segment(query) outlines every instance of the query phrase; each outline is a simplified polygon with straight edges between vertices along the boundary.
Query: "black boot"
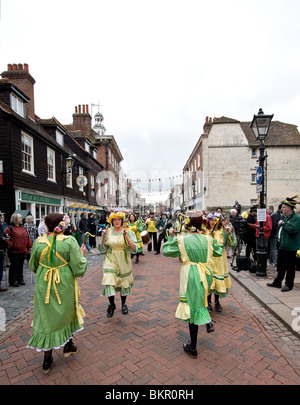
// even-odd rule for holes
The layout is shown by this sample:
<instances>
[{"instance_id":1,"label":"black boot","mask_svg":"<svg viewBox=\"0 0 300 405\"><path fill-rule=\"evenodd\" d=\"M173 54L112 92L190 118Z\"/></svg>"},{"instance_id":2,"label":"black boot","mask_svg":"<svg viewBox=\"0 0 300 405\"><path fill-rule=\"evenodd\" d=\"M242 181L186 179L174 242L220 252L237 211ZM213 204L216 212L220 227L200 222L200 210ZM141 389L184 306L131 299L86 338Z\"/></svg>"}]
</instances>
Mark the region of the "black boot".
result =
<instances>
[{"instance_id":1,"label":"black boot","mask_svg":"<svg viewBox=\"0 0 300 405\"><path fill-rule=\"evenodd\" d=\"M50 351L46 351L44 355L44 359L42 368L43 370L43 374L48 374L50 371L54 363L53 364L52 350L48 350Z\"/></svg>"},{"instance_id":2,"label":"black boot","mask_svg":"<svg viewBox=\"0 0 300 405\"><path fill-rule=\"evenodd\" d=\"M114 296L110 296L112 297L109 297L109 301L110 303L107 310L107 318L111 318L114 314L114 312L116 308L116 306L114 302Z\"/></svg>"},{"instance_id":3,"label":"black boot","mask_svg":"<svg viewBox=\"0 0 300 405\"><path fill-rule=\"evenodd\" d=\"M128 308L125 302L126 302L126 300L127 296L121 296L122 306L122 312L123 314L127 314L128 312Z\"/></svg>"},{"instance_id":4,"label":"black boot","mask_svg":"<svg viewBox=\"0 0 300 405\"><path fill-rule=\"evenodd\" d=\"M65 358L70 357L68 356L72 355L76 354L77 350L77 346L72 342L72 339L70 339L65 345L63 350L63 354Z\"/></svg>"},{"instance_id":5,"label":"black boot","mask_svg":"<svg viewBox=\"0 0 300 405\"><path fill-rule=\"evenodd\" d=\"M219 301L219 296L215 294L215 308L217 312L222 312L222 307Z\"/></svg>"},{"instance_id":6,"label":"black boot","mask_svg":"<svg viewBox=\"0 0 300 405\"><path fill-rule=\"evenodd\" d=\"M189 343L185 344L183 344L183 348L185 352L186 353L193 358L196 358L197 356L197 350L195 350L191 349L191 344Z\"/></svg>"},{"instance_id":7,"label":"black boot","mask_svg":"<svg viewBox=\"0 0 300 405\"><path fill-rule=\"evenodd\" d=\"M211 298L211 294L209 294L207 298L208 300L208 306L207 307L208 311L212 311Z\"/></svg>"}]
</instances>

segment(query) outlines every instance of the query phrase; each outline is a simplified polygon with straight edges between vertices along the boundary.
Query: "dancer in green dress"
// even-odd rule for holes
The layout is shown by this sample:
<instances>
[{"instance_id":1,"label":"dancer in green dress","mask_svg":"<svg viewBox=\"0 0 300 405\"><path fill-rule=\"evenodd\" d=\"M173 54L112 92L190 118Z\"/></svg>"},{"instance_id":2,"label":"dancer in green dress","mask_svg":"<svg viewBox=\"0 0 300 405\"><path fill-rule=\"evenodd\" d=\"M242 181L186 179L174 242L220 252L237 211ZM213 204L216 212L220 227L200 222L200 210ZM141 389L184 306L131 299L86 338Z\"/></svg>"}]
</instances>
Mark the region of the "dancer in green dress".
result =
<instances>
[{"instance_id":1,"label":"dancer in green dress","mask_svg":"<svg viewBox=\"0 0 300 405\"><path fill-rule=\"evenodd\" d=\"M214 330L209 313L207 309L207 298L209 290L213 280L212 272L209 267L209 263L213 256L218 256L222 255L222 249L211 236L207 236L201 233L202 225L205 221L201 211L196 211L189 214L189 222L184 226L190 233L180 234L174 237L174 230L170 228L168 240L163 247L163 255L171 257L180 257L183 263L180 272L180 302L177 308L175 316L181 320L189 322L190 342L183 345L184 351L193 358L197 358L197 352L196 348L197 344L198 329L198 325L206 325L208 334Z\"/></svg>"},{"instance_id":2,"label":"dancer in green dress","mask_svg":"<svg viewBox=\"0 0 300 405\"><path fill-rule=\"evenodd\" d=\"M33 334L28 343L28 348L34 348L38 351L44 351L43 373L47 375L53 364L52 350L64 346L64 358L76 353L77 348L72 341L72 335L83 328L83 322L84 312L79 302L79 290L77 278L83 276L86 270L86 260L83 256L85 249L84 245L80 248L74 237L62 235L66 225L63 214L51 213L45 219L45 223L48 229L48 235L43 235L36 240L32 248L29 266L36 276L33 317Z\"/></svg>"},{"instance_id":3,"label":"dancer in green dress","mask_svg":"<svg viewBox=\"0 0 300 405\"><path fill-rule=\"evenodd\" d=\"M102 295L107 297L109 301L107 312L107 317L110 318L112 317L116 308L115 301L115 295L118 290L120 292L122 305L122 314L128 314L128 309L126 302L127 295L131 293L132 288L134 284L132 273L132 269L131 254L135 254L138 248L134 232L123 226L125 215L123 212L118 212L110 215L108 222L113 226L102 232L101 244L97 247L101 254L105 254L105 257L103 265L103 274L102 283L105 287L100 295Z\"/></svg>"}]
</instances>

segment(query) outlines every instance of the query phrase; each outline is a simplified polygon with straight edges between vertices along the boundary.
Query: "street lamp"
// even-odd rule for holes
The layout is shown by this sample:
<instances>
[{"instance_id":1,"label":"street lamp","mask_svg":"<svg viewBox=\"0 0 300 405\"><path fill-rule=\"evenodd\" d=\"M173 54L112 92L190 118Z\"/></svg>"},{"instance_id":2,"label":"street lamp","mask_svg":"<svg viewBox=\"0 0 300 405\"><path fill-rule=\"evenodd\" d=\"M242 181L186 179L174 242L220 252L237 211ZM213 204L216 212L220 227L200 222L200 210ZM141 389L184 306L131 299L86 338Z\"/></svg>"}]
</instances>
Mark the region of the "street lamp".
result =
<instances>
[{"instance_id":1,"label":"street lamp","mask_svg":"<svg viewBox=\"0 0 300 405\"><path fill-rule=\"evenodd\" d=\"M260 223L258 241L256 254L257 258L257 268L256 275L259 277L266 277L267 257L266 245L265 241L264 234L263 224L266 219L266 208L264 200L264 162L267 156L265 153L265 140L267 137L273 115L265 115L260 108L258 114L254 116L250 126L255 136L256 140L260 142L259 151L260 151L259 158L259 167L257 171L256 181L260 188L260 210L258 213L258 217L260 218L259 225Z\"/></svg>"}]
</instances>

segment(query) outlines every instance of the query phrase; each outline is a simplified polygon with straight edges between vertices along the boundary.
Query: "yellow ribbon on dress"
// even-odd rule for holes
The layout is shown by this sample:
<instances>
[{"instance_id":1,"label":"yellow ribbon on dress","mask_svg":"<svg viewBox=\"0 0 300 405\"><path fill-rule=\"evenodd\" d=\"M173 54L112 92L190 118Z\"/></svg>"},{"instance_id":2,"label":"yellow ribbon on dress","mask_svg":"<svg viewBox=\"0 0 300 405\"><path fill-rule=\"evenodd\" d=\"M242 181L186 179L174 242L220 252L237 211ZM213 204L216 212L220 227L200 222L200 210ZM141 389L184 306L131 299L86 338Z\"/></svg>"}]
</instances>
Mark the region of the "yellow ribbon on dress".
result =
<instances>
[{"instance_id":1,"label":"yellow ribbon on dress","mask_svg":"<svg viewBox=\"0 0 300 405\"><path fill-rule=\"evenodd\" d=\"M205 309L208 305L207 297L208 295L208 285L207 280L205 274L211 275L210 271L208 269L203 263L198 263L189 261L182 263L185 265L196 265L199 273L200 279L203 284L204 288L204 301Z\"/></svg>"},{"instance_id":2,"label":"yellow ribbon on dress","mask_svg":"<svg viewBox=\"0 0 300 405\"><path fill-rule=\"evenodd\" d=\"M61 265L56 267L52 267L45 265L42 261L45 255L50 247L50 243L46 235L44 235L38 239L41 243L45 243L48 245L41 254L39 264L44 267L50 269L46 273L44 280L48 283L45 301L46 304L49 304L50 298L50 293L52 277L53 275L53 284L57 299L59 304L62 304L57 290L56 285L60 283L60 277L58 269L63 267L69 264L59 253L54 250L55 255L64 263ZM77 277L74 277L75 300L76 314L79 323L81 326L84 322L83 319L86 315L79 301L80 293Z\"/></svg>"}]
</instances>

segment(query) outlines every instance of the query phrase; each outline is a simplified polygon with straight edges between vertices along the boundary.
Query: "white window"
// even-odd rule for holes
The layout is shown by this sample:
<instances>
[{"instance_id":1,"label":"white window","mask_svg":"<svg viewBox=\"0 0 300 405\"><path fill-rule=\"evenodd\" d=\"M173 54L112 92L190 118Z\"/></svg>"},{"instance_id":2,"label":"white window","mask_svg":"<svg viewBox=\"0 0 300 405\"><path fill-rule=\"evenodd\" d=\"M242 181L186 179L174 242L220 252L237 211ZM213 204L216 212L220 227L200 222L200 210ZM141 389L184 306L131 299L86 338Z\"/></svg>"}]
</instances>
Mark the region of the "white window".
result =
<instances>
[{"instance_id":1,"label":"white window","mask_svg":"<svg viewBox=\"0 0 300 405\"><path fill-rule=\"evenodd\" d=\"M257 156L256 148L255 150L254 147L251 151L251 157L256 158Z\"/></svg>"},{"instance_id":2,"label":"white window","mask_svg":"<svg viewBox=\"0 0 300 405\"><path fill-rule=\"evenodd\" d=\"M15 94L11 93L11 108L18 114L24 118L25 118L25 105L23 101L18 97Z\"/></svg>"},{"instance_id":3,"label":"white window","mask_svg":"<svg viewBox=\"0 0 300 405\"><path fill-rule=\"evenodd\" d=\"M47 149L47 164L48 176L48 180L56 181L56 177L55 162L55 153L52 149L48 148Z\"/></svg>"},{"instance_id":4,"label":"white window","mask_svg":"<svg viewBox=\"0 0 300 405\"><path fill-rule=\"evenodd\" d=\"M22 158L22 171L34 174L34 166L33 145L33 138L22 132L21 134L21 138Z\"/></svg>"},{"instance_id":5,"label":"white window","mask_svg":"<svg viewBox=\"0 0 300 405\"><path fill-rule=\"evenodd\" d=\"M56 130L56 139L57 143L61 145L62 146L64 146L64 137L63 133L58 130Z\"/></svg>"},{"instance_id":6,"label":"white window","mask_svg":"<svg viewBox=\"0 0 300 405\"><path fill-rule=\"evenodd\" d=\"M79 167L79 175L82 176L83 176L83 168L81 167Z\"/></svg>"}]
</instances>

